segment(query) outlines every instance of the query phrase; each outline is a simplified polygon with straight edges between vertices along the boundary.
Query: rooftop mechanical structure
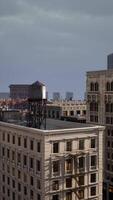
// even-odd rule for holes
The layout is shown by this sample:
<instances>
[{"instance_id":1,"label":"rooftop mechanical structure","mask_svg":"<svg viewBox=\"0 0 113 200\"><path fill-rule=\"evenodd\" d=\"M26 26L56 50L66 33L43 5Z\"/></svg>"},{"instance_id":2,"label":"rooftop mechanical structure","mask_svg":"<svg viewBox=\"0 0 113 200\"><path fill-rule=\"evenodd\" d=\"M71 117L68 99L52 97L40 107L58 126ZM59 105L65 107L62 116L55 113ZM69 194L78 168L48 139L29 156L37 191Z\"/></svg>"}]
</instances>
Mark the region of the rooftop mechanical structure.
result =
<instances>
[{"instance_id":1,"label":"rooftop mechanical structure","mask_svg":"<svg viewBox=\"0 0 113 200\"><path fill-rule=\"evenodd\" d=\"M29 127L41 129L46 129L46 101L47 103L46 94L46 86L42 83L38 81L36 81L36 82L31 85L30 84L29 90L28 107L27 126L28 125Z\"/></svg>"}]
</instances>

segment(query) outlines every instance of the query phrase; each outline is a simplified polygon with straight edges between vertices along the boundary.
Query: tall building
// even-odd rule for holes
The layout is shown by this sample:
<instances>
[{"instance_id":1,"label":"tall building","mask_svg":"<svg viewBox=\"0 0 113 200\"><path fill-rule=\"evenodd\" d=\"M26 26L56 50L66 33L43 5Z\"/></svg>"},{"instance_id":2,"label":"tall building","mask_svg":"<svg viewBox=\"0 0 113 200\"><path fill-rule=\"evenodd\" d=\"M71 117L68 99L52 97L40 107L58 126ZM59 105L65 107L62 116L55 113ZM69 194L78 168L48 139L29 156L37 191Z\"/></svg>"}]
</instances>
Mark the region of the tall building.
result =
<instances>
[{"instance_id":1,"label":"tall building","mask_svg":"<svg viewBox=\"0 0 113 200\"><path fill-rule=\"evenodd\" d=\"M30 85L25 84L27 85L23 84L13 84L9 86L10 90L10 98L13 99L19 99L17 98L22 99L28 98L29 94L29 87Z\"/></svg>"},{"instance_id":2,"label":"tall building","mask_svg":"<svg viewBox=\"0 0 113 200\"><path fill-rule=\"evenodd\" d=\"M103 126L99 126L84 124L79 124L67 122L63 122L58 120L47 120L47 130L42 130L6 123L0 122L0 199L4 200L75 200L83 199L84 200L102 200L102 193L103 171L103 138L104 128Z\"/></svg>"},{"instance_id":3,"label":"tall building","mask_svg":"<svg viewBox=\"0 0 113 200\"><path fill-rule=\"evenodd\" d=\"M113 69L113 52L111 55L110 53L107 57L107 65L108 69Z\"/></svg>"},{"instance_id":4,"label":"tall building","mask_svg":"<svg viewBox=\"0 0 113 200\"><path fill-rule=\"evenodd\" d=\"M60 93L58 92L53 92L53 100L55 101L59 101L60 99Z\"/></svg>"},{"instance_id":5,"label":"tall building","mask_svg":"<svg viewBox=\"0 0 113 200\"><path fill-rule=\"evenodd\" d=\"M91 123L104 125L106 126L105 141L106 141L105 146L105 163L104 167L105 171L104 170L105 180L111 185L113 185L113 70L101 70L103 71L99 71L87 72L87 118L87 122L91 122ZM112 189L113 191L113 186Z\"/></svg>"},{"instance_id":6,"label":"tall building","mask_svg":"<svg viewBox=\"0 0 113 200\"><path fill-rule=\"evenodd\" d=\"M73 95L74 97L73 92L66 92L66 96L65 99L68 100L66 101L73 100Z\"/></svg>"}]
</instances>

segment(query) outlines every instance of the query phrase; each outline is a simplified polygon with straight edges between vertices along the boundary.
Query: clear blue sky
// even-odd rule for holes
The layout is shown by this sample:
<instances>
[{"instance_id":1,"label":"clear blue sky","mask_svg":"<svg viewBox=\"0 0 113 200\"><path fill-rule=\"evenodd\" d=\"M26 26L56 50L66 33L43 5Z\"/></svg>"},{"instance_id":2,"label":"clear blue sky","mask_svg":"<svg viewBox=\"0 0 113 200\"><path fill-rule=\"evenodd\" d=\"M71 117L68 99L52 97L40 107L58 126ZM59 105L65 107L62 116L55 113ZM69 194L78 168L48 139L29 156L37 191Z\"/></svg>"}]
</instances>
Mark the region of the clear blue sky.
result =
<instances>
[{"instance_id":1,"label":"clear blue sky","mask_svg":"<svg viewBox=\"0 0 113 200\"><path fill-rule=\"evenodd\" d=\"M107 64L107 54L112 53L113 49L113 0L69 0L0 0L0 92L8 91L8 85L16 83L31 83L37 80L44 82L47 86L50 95L54 91L58 91L64 94L67 91L74 91L76 99L84 96L85 88L85 77L86 71L102 69L105 69Z\"/></svg>"}]
</instances>

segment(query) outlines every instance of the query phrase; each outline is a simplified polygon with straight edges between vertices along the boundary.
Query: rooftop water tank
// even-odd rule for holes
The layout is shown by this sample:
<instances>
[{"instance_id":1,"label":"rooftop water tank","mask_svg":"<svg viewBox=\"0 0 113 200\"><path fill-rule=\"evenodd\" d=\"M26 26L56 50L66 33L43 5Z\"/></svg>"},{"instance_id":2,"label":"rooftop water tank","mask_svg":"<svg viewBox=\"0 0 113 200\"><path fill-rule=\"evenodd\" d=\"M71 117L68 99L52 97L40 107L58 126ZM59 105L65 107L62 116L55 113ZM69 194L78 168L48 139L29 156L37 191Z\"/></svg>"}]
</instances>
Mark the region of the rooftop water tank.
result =
<instances>
[{"instance_id":1,"label":"rooftop water tank","mask_svg":"<svg viewBox=\"0 0 113 200\"><path fill-rule=\"evenodd\" d=\"M41 100L42 98L42 100L46 99L46 86L42 83L38 81L34 82L31 86L30 84L29 91L29 99L33 99L36 100L34 99L39 100L37 99Z\"/></svg>"}]
</instances>

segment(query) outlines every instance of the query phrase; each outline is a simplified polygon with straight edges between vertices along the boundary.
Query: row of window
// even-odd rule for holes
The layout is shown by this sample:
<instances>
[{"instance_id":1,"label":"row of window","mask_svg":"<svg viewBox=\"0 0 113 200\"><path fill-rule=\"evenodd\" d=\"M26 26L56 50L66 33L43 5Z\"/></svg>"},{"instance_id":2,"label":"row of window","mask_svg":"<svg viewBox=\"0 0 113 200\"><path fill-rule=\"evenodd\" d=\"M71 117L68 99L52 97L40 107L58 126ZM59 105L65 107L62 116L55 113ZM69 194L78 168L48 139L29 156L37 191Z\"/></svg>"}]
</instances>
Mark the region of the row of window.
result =
<instances>
[{"instance_id":1,"label":"row of window","mask_svg":"<svg viewBox=\"0 0 113 200\"><path fill-rule=\"evenodd\" d=\"M59 175L60 173L61 166L60 168L61 163L60 160L56 160L52 162L52 169L53 175L56 174L54 175ZM82 156L83 157L79 157L77 160L77 164L76 168L80 169L79 170L79 171L83 170L82 171L84 170L85 172L86 164L86 158ZM65 172L68 173L72 173L73 169L73 163L72 159L67 159L65 162ZM96 169L97 165L97 156L95 155L91 155L89 161L90 159L90 165L89 165L92 170Z\"/></svg>"},{"instance_id":2,"label":"row of window","mask_svg":"<svg viewBox=\"0 0 113 200\"><path fill-rule=\"evenodd\" d=\"M108 112L112 113L113 111L113 103L108 103L106 104L105 105L105 111Z\"/></svg>"},{"instance_id":3,"label":"row of window","mask_svg":"<svg viewBox=\"0 0 113 200\"><path fill-rule=\"evenodd\" d=\"M84 175L80 175L78 178L78 181L77 179L78 186L81 186L79 187L86 185L85 180L85 176ZM60 181L58 180L56 180L52 182L52 190L55 191L60 189ZM65 187L68 188L72 188L72 178L66 178L65 181ZM95 177L97 176L96 173L92 173L90 176L90 183L96 183L97 179L96 181L97 178Z\"/></svg>"},{"instance_id":4,"label":"row of window","mask_svg":"<svg viewBox=\"0 0 113 200\"><path fill-rule=\"evenodd\" d=\"M25 157L25 160L23 162L23 167L25 167L30 170L30 169L33 170L34 170L34 167L36 169L36 173L39 173L41 170L41 164L40 160L37 160L31 157L30 156L29 161L28 163ZM21 155L19 152L17 155L17 164L19 167L22 163ZM10 173L10 164L8 164L9 168L8 166L7 172Z\"/></svg>"},{"instance_id":5,"label":"row of window","mask_svg":"<svg viewBox=\"0 0 113 200\"><path fill-rule=\"evenodd\" d=\"M95 122L98 123L98 115L90 115L90 120L91 122Z\"/></svg>"},{"instance_id":6,"label":"row of window","mask_svg":"<svg viewBox=\"0 0 113 200\"><path fill-rule=\"evenodd\" d=\"M18 200L22 199L21 194L18 194L17 196L17 192L12 191L14 192L12 192L9 188L5 188L7 187L3 185L2 188L2 194L5 195L6 193L7 197L7 198L4 197L1 199L6 200L11 197L12 200L16 200L18 196ZM34 200L35 192L36 191L31 190L29 191L30 195L30 200ZM24 188L24 195L28 198L27 194L28 196L28 190L26 186L24 186L23 190ZM41 196L38 192L37 195L37 200L41 200ZM19 187L20 189L20 186Z\"/></svg>"},{"instance_id":7,"label":"row of window","mask_svg":"<svg viewBox=\"0 0 113 200\"><path fill-rule=\"evenodd\" d=\"M60 143L59 142L55 142L54 141L53 146L52 152L55 153L59 153L60 152L60 148L58 147L60 147ZM85 148L85 139L80 139L78 142L78 149L80 150L84 150ZM66 151L72 151L72 145L73 145L72 141L67 141L66 144ZM96 148L96 140L97 139L94 138L90 139L90 148Z\"/></svg>"},{"instance_id":8,"label":"row of window","mask_svg":"<svg viewBox=\"0 0 113 200\"><path fill-rule=\"evenodd\" d=\"M91 102L90 105L90 111L93 111L98 112L98 103L96 102Z\"/></svg>"},{"instance_id":9,"label":"row of window","mask_svg":"<svg viewBox=\"0 0 113 200\"><path fill-rule=\"evenodd\" d=\"M14 145L17 144L15 145L21 146L25 148L28 148L33 151L34 149L35 151L35 146L36 144L36 147L37 151L37 152L41 152L41 142L39 141L37 141L35 145L35 140L34 142L33 138L32 140L31 138L28 142L28 138L26 137L11 135L10 134L10 133L3 132L2 135L2 141L5 142L10 143Z\"/></svg>"},{"instance_id":10,"label":"row of window","mask_svg":"<svg viewBox=\"0 0 113 200\"><path fill-rule=\"evenodd\" d=\"M19 192L22 191L23 184L21 184L21 182L16 183L18 182L14 180L16 179L14 179L10 180L12 179L4 174L2 174L2 183L6 185L6 184L11 187L12 185L12 188L16 188L16 184ZM36 189L40 190L41 188L41 184L39 179L36 180L32 175L31 177L30 175L29 180L28 182L28 177L26 174L27 178L27 185L29 182L30 186L36 186ZM15 175L15 170L16 172L15 168L12 168L12 173L14 177ZM18 178L19 181L22 181L20 180L22 179ZM18 174L18 177L20 177L20 174ZM21 173L20 171L19 173ZM26 179L25 180L26 182Z\"/></svg>"},{"instance_id":11,"label":"row of window","mask_svg":"<svg viewBox=\"0 0 113 200\"><path fill-rule=\"evenodd\" d=\"M106 124L113 124L113 117L106 117Z\"/></svg>"},{"instance_id":12,"label":"row of window","mask_svg":"<svg viewBox=\"0 0 113 200\"><path fill-rule=\"evenodd\" d=\"M78 189L77 193L76 194L79 199L84 199L85 197L85 190L83 189ZM92 186L91 188L90 186L90 196L96 196L97 192L97 190L96 186ZM72 192L70 191L71 192L67 192L66 195L66 200L72 200ZM60 195L59 194L55 194L52 196L52 200L60 200Z\"/></svg>"},{"instance_id":13,"label":"row of window","mask_svg":"<svg viewBox=\"0 0 113 200\"><path fill-rule=\"evenodd\" d=\"M91 82L90 85L90 91L99 91L99 86L98 82ZM113 91L113 81L111 82L107 82L106 85L106 91Z\"/></svg>"}]
</instances>

